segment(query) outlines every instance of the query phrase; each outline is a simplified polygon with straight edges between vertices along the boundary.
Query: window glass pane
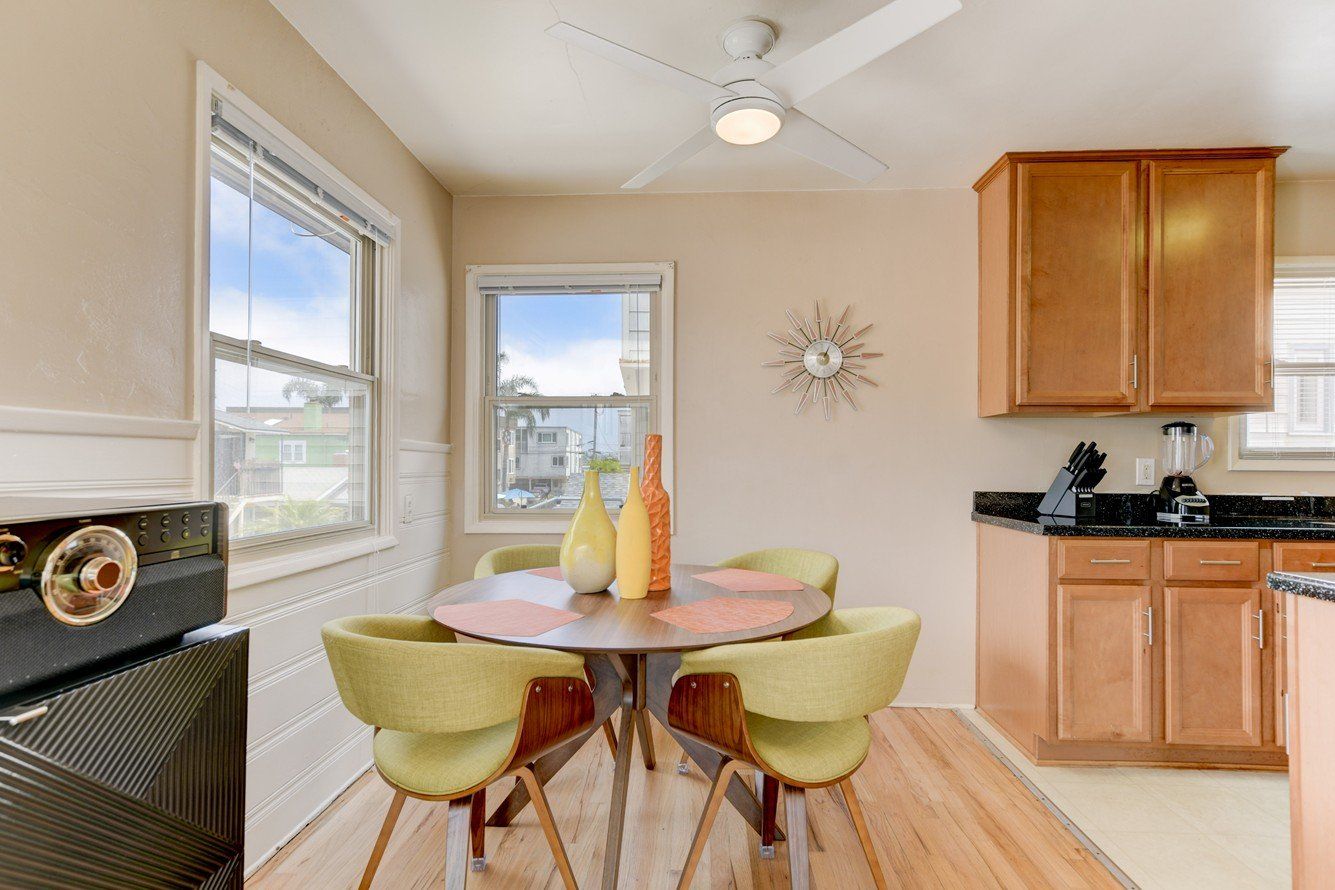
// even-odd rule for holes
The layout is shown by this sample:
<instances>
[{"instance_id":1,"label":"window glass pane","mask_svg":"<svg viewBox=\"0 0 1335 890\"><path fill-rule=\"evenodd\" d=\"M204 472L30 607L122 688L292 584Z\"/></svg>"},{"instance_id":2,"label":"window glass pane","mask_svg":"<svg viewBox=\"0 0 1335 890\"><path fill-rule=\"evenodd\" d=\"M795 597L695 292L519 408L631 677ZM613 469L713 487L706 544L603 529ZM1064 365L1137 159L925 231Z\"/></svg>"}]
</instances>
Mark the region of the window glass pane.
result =
<instances>
[{"instance_id":1,"label":"window glass pane","mask_svg":"<svg viewBox=\"0 0 1335 890\"><path fill-rule=\"evenodd\" d=\"M496 406L490 429L493 456L490 488L493 511L536 511L573 510L583 493L583 473L590 469L600 470L600 489L608 509L618 509L625 501L630 467L642 465L644 436L649 430L649 403L626 406L551 407L520 403L503 403Z\"/></svg>"},{"instance_id":2,"label":"window glass pane","mask_svg":"<svg viewBox=\"0 0 1335 890\"><path fill-rule=\"evenodd\" d=\"M1243 424L1242 456L1258 458L1335 458L1335 411L1331 403L1335 395L1335 277L1328 273L1297 273L1292 270L1278 273L1274 290L1275 412L1247 415Z\"/></svg>"},{"instance_id":3,"label":"window glass pane","mask_svg":"<svg viewBox=\"0 0 1335 890\"><path fill-rule=\"evenodd\" d=\"M533 395L556 396L650 395L650 293L557 294L504 294L489 296L495 320L495 392L498 397Z\"/></svg>"},{"instance_id":4,"label":"window glass pane","mask_svg":"<svg viewBox=\"0 0 1335 890\"><path fill-rule=\"evenodd\" d=\"M267 347L333 365L353 366L355 266L356 241L345 231L257 176L252 205L248 169L215 149L210 202L210 322L212 331L243 340L259 340Z\"/></svg>"},{"instance_id":5,"label":"window glass pane","mask_svg":"<svg viewBox=\"0 0 1335 890\"><path fill-rule=\"evenodd\" d=\"M247 364L244 357L221 352L215 357L214 472L215 498L230 505L230 535L239 538L349 522L368 521L370 481L368 449L371 414L369 388L362 381L312 373L266 361Z\"/></svg>"}]
</instances>

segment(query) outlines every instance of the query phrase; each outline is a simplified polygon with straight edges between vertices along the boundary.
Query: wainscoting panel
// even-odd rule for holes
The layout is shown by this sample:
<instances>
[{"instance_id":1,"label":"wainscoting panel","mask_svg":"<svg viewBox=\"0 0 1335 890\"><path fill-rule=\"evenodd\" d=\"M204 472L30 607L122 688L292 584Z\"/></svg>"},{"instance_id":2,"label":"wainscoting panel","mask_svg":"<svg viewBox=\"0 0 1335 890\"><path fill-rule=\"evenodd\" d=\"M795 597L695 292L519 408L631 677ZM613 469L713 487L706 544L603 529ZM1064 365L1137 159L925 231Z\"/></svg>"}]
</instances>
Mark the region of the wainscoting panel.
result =
<instances>
[{"instance_id":1,"label":"wainscoting panel","mask_svg":"<svg viewBox=\"0 0 1335 890\"><path fill-rule=\"evenodd\" d=\"M276 577L260 568L245 569L247 555L234 553L233 568L242 584L229 590L228 623L251 627L245 868L248 874L299 831L370 765L370 732L341 707L318 634L323 623L335 617L372 612L420 613L426 601L448 582L448 444L403 441L398 457L399 475L395 482L399 521L378 540L345 559ZM0 496L65 497L114 497L147 503L194 499L197 495L195 447L200 425L186 421L19 408L0 406Z\"/></svg>"}]
</instances>

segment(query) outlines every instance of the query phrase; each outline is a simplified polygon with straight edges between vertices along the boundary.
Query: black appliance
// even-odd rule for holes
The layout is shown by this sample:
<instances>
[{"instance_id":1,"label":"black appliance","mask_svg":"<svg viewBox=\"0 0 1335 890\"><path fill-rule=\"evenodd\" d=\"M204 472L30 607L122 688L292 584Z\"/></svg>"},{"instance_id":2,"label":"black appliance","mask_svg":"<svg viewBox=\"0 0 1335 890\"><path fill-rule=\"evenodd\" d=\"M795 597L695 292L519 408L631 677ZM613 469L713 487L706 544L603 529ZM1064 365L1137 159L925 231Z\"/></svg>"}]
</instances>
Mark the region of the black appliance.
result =
<instances>
[{"instance_id":1,"label":"black appliance","mask_svg":"<svg viewBox=\"0 0 1335 890\"><path fill-rule=\"evenodd\" d=\"M1204 524L1209 522L1209 501L1198 489L1191 475L1207 463L1215 451L1211 436L1199 434L1195 424L1185 421L1177 421L1162 426L1162 460L1164 475L1158 492L1156 518L1162 522Z\"/></svg>"},{"instance_id":2,"label":"black appliance","mask_svg":"<svg viewBox=\"0 0 1335 890\"><path fill-rule=\"evenodd\" d=\"M217 624L226 611L226 506L208 502L132 507L122 503L21 502L0 500L0 834L0 887L240 887L242 882L248 631Z\"/></svg>"}]
</instances>

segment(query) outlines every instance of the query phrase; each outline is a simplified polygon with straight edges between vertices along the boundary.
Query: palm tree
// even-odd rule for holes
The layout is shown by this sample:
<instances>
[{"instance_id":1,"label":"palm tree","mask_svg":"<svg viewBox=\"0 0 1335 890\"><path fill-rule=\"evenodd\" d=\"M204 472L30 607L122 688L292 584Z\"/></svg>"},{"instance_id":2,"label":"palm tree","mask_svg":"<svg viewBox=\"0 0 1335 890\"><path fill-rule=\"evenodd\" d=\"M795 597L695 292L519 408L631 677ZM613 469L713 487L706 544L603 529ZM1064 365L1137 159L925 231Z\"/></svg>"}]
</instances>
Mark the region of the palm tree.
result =
<instances>
[{"instance_id":1,"label":"palm tree","mask_svg":"<svg viewBox=\"0 0 1335 890\"><path fill-rule=\"evenodd\" d=\"M285 400L290 403L294 395L301 395L305 404L318 403L329 408L335 407L343 400L343 394L336 390L331 389L328 384L304 378L292 378L284 384L281 392Z\"/></svg>"},{"instance_id":2,"label":"palm tree","mask_svg":"<svg viewBox=\"0 0 1335 890\"><path fill-rule=\"evenodd\" d=\"M312 527L336 522L343 518L342 508L338 505L318 500L295 500L288 496L285 501L277 503L268 514L253 524L252 529L254 533L265 533Z\"/></svg>"},{"instance_id":3,"label":"palm tree","mask_svg":"<svg viewBox=\"0 0 1335 890\"><path fill-rule=\"evenodd\" d=\"M504 454L506 439L514 436L521 427L535 427L539 420L546 421L551 413L546 407L510 406L501 408L502 418L497 430L497 455ZM507 352L501 351L497 354L496 363L497 375L496 394L497 398L522 398L541 396L538 385L531 376L521 374L501 377L503 368L508 360ZM496 492L503 490L505 479L505 467L502 459L496 463Z\"/></svg>"}]
</instances>

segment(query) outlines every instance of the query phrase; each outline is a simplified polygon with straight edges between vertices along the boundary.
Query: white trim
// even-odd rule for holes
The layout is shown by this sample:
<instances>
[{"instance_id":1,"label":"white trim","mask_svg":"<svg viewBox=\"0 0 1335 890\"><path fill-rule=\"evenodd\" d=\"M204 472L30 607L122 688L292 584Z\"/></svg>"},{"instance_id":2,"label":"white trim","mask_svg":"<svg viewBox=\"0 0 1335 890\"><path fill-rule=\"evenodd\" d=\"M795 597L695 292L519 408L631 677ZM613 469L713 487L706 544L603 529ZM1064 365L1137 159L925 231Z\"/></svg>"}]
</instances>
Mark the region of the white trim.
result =
<instances>
[{"instance_id":1,"label":"white trim","mask_svg":"<svg viewBox=\"0 0 1335 890\"><path fill-rule=\"evenodd\" d=\"M107 414L92 412L0 405L0 432L138 438L191 440L195 438L199 429L198 421L143 416Z\"/></svg>"},{"instance_id":2,"label":"white trim","mask_svg":"<svg viewBox=\"0 0 1335 890\"><path fill-rule=\"evenodd\" d=\"M241 561L233 558L228 574L228 589L232 591L288 576L339 563L392 548L398 545L398 539L391 535L366 536L350 541L335 542L315 549L305 549L295 554L287 553L266 558Z\"/></svg>"},{"instance_id":3,"label":"white trim","mask_svg":"<svg viewBox=\"0 0 1335 890\"><path fill-rule=\"evenodd\" d=\"M652 346L657 375L658 432L663 438L663 483L670 496L674 490L675 443L673 432L675 416L674 382L675 282L675 262L585 263L478 265L466 265L465 314L465 441L471 444L471 449L465 449L464 474L465 534L562 534L569 521L568 513L558 513L539 519L481 518L481 469L484 429L481 398L485 358L483 349L484 307L477 277L485 275L556 275L656 273L661 276L656 329ZM676 528L675 501L673 497L672 527Z\"/></svg>"},{"instance_id":4,"label":"white trim","mask_svg":"<svg viewBox=\"0 0 1335 890\"><path fill-rule=\"evenodd\" d=\"M370 541L394 541L391 531L399 522L397 487L399 439L397 395L396 308L401 269L402 222L398 217L203 61L196 63L196 117L194 279L195 336L191 348L195 372L191 411L198 429L195 448L196 492L201 499L212 499L212 343L209 315L209 246L212 97L218 94L269 133L322 176L390 223L390 245L379 245L375 253L377 264L375 304L377 340L371 370L378 380L374 386L375 453L372 469L376 494L376 520ZM232 543L233 565L250 545L242 539ZM245 577L252 566L243 564L231 573ZM254 566L263 566L274 560L257 560ZM373 546L374 551L392 544Z\"/></svg>"},{"instance_id":5,"label":"white trim","mask_svg":"<svg viewBox=\"0 0 1335 890\"><path fill-rule=\"evenodd\" d=\"M435 442L420 440L402 439L399 443L400 450L407 451L450 454L453 450L452 444Z\"/></svg>"}]
</instances>

